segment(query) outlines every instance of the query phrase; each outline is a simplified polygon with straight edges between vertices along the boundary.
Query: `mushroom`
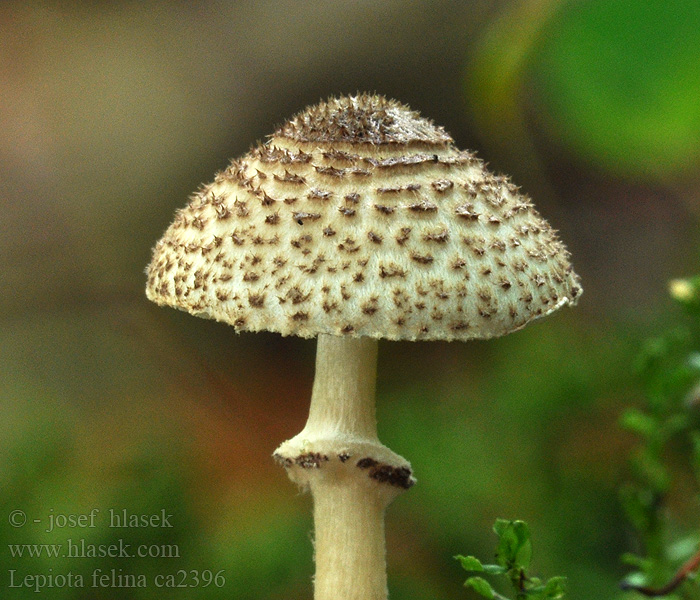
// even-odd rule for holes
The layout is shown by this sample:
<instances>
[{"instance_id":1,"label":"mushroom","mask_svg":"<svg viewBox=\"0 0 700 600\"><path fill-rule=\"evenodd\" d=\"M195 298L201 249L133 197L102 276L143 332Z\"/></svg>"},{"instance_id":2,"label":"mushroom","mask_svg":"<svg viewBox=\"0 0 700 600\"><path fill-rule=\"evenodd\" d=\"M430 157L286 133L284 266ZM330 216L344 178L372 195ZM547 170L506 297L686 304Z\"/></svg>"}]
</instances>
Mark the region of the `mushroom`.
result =
<instances>
[{"instance_id":1,"label":"mushroom","mask_svg":"<svg viewBox=\"0 0 700 600\"><path fill-rule=\"evenodd\" d=\"M273 455L295 482L313 494L316 574L314 580L316 600L384 600L387 595L383 512L392 500L415 483L410 463L381 444L377 436L374 396L378 340L464 340L502 336L567 304L575 304L582 291L563 244L527 198L506 177L492 175L472 152L458 150L445 130L400 103L379 96L364 94L330 99L304 110L199 190L156 245L148 271L147 297L155 302L228 323L237 331L269 331L318 339L316 369L308 421L302 432L282 444Z\"/></svg>"}]
</instances>

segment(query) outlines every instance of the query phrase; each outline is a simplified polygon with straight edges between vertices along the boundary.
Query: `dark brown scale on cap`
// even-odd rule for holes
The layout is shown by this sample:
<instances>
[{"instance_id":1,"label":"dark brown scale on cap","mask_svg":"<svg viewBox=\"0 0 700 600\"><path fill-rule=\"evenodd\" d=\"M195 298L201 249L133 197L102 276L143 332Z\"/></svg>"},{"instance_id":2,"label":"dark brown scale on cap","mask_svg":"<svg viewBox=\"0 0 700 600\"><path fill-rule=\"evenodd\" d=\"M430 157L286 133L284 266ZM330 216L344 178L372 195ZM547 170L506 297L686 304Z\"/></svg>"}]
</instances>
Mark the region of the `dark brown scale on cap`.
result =
<instances>
[{"instance_id":1,"label":"dark brown scale on cap","mask_svg":"<svg viewBox=\"0 0 700 600\"><path fill-rule=\"evenodd\" d=\"M304 110L199 190L156 246L148 272L147 295L153 301L233 324L239 330L268 330L311 338L321 333L378 338L460 340L501 336L566 304L575 304L582 290L558 235L507 177L491 175L472 153L457 149L445 131L406 106L379 96L365 94L332 99ZM254 248L256 262L245 259Z\"/></svg>"}]
</instances>

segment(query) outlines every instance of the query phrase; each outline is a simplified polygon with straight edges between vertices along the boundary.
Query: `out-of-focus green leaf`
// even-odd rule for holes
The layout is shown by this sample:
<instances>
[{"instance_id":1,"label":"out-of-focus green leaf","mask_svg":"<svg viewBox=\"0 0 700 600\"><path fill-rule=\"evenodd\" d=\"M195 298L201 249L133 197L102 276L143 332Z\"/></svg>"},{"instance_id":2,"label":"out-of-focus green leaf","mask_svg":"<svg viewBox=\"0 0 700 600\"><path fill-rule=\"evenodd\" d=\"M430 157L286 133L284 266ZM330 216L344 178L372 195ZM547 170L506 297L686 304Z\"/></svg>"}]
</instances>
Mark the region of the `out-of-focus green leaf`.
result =
<instances>
[{"instance_id":1,"label":"out-of-focus green leaf","mask_svg":"<svg viewBox=\"0 0 700 600\"><path fill-rule=\"evenodd\" d=\"M648 578L644 573L638 572L634 572L627 575L623 580L621 584L623 588L644 586L649 583Z\"/></svg>"},{"instance_id":2,"label":"out-of-focus green leaf","mask_svg":"<svg viewBox=\"0 0 700 600\"><path fill-rule=\"evenodd\" d=\"M529 529L526 523L522 521L510 521L498 519L494 526L494 531L499 537L499 541L496 553L496 560L499 565L509 568L522 568L526 569L529 565L531 557L532 549Z\"/></svg>"},{"instance_id":3,"label":"out-of-focus green leaf","mask_svg":"<svg viewBox=\"0 0 700 600\"><path fill-rule=\"evenodd\" d=\"M465 556L459 555L454 557L460 561L461 566L467 571L476 572L482 572L493 575L500 575L506 573L508 569L503 566L492 564L484 564L476 558L472 556Z\"/></svg>"},{"instance_id":4,"label":"out-of-focus green leaf","mask_svg":"<svg viewBox=\"0 0 700 600\"><path fill-rule=\"evenodd\" d=\"M640 491L635 487L631 485L625 485L620 490L619 496L621 504L627 518L636 530L645 531L650 528L651 513L654 501L652 494L644 490Z\"/></svg>"},{"instance_id":5,"label":"out-of-focus green leaf","mask_svg":"<svg viewBox=\"0 0 700 600\"><path fill-rule=\"evenodd\" d=\"M549 579L545 585L541 596L543 599L552 600L563 598L566 593L566 577L557 576Z\"/></svg>"},{"instance_id":6,"label":"out-of-focus green leaf","mask_svg":"<svg viewBox=\"0 0 700 600\"><path fill-rule=\"evenodd\" d=\"M466 580L464 586L472 589L480 595L490 600L497 598L497 594L490 584L484 579L480 577L471 577Z\"/></svg>"},{"instance_id":7,"label":"out-of-focus green leaf","mask_svg":"<svg viewBox=\"0 0 700 600\"><path fill-rule=\"evenodd\" d=\"M650 489L656 494L663 494L668 491L670 483L670 475L661 458L655 452L645 449L636 453L632 458L631 463L637 475L645 484Z\"/></svg>"},{"instance_id":8,"label":"out-of-focus green leaf","mask_svg":"<svg viewBox=\"0 0 700 600\"><path fill-rule=\"evenodd\" d=\"M483 571L488 574L493 575L500 575L506 573L507 569L499 565L493 564L483 564Z\"/></svg>"},{"instance_id":9,"label":"out-of-focus green leaf","mask_svg":"<svg viewBox=\"0 0 700 600\"><path fill-rule=\"evenodd\" d=\"M543 119L548 119L554 134L584 159L619 174L647 179L671 175L697 168L700 149L700 72L697 58L700 54L700 4L695 0L646 0L642 3L623 0L592 0L582 2L566 1L541 34L540 43L531 63Z\"/></svg>"},{"instance_id":10,"label":"out-of-focus green leaf","mask_svg":"<svg viewBox=\"0 0 700 600\"><path fill-rule=\"evenodd\" d=\"M460 562L463 569L467 571L481 572L485 570L481 562L476 558L472 556L466 556L458 555L454 557Z\"/></svg>"},{"instance_id":11,"label":"out-of-focus green leaf","mask_svg":"<svg viewBox=\"0 0 700 600\"><path fill-rule=\"evenodd\" d=\"M621 427L645 437L651 436L658 427L658 421L653 417L635 408L629 408L622 415L620 421Z\"/></svg>"},{"instance_id":12,"label":"out-of-focus green leaf","mask_svg":"<svg viewBox=\"0 0 700 600\"><path fill-rule=\"evenodd\" d=\"M698 544L700 540L700 534L694 532L677 540L670 544L668 548L668 554L670 559L672 560L685 562L693 554L698 551Z\"/></svg>"},{"instance_id":13,"label":"out-of-focus green leaf","mask_svg":"<svg viewBox=\"0 0 700 600\"><path fill-rule=\"evenodd\" d=\"M642 571L649 570L652 561L648 559L637 555L632 553L624 553L620 559L622 563L636 568Z\"/></svg>"}]
</instances>

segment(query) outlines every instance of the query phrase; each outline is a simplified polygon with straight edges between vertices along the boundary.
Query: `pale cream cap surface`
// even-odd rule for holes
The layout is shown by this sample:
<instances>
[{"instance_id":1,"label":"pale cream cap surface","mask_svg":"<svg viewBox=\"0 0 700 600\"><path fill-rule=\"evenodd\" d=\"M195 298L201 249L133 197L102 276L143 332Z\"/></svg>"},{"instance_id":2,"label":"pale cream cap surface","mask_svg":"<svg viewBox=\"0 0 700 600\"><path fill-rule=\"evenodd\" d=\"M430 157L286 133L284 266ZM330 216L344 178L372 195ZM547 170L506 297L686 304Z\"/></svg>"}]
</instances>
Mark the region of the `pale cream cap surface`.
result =
<instances>
[{"instance_id":1,"label":"pale cream cap surface","mask_svg":"<svg viewBox=\"0 0 700 600\"><path fill-rule=\"evenodd\" d=\"M279 128L265 143L254 148L198 191L157 243L148 270L147 296L155 302L228 323L240 331L271 331L310 338L322 333L402 340L460 340L495 337L514 331L566 304L575 304L582 291L566 250L551 227L507 178L490 174L473 154L456 149L448 133L399 103L377 96L364 95L334 99L306 109Z\"/></svg>"}]
</instances>

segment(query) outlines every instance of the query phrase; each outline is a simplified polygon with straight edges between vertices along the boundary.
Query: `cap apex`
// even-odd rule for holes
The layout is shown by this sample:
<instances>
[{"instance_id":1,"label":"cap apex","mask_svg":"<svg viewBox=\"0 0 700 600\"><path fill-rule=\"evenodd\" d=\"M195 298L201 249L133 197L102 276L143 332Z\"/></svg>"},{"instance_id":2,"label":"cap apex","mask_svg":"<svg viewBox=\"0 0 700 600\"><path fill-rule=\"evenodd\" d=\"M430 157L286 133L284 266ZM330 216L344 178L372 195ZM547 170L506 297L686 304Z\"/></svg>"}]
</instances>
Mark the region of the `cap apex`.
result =
<instances>
[{"instance_id":1,"label":"cap apex","mask_svg":"<svg viewBox=\"0 0 700 600\"><path fill-rule=\"evenodd\" d=\"M414 145L445 146L453 141L443 128L424 118L416 111L411 110L408 106L380 95L363 93L352 96L333 97L307 108L293 117L278 129L271 137L287 138L297 142L338 143L383 145Z\"/></svg>"}]
</instances>

